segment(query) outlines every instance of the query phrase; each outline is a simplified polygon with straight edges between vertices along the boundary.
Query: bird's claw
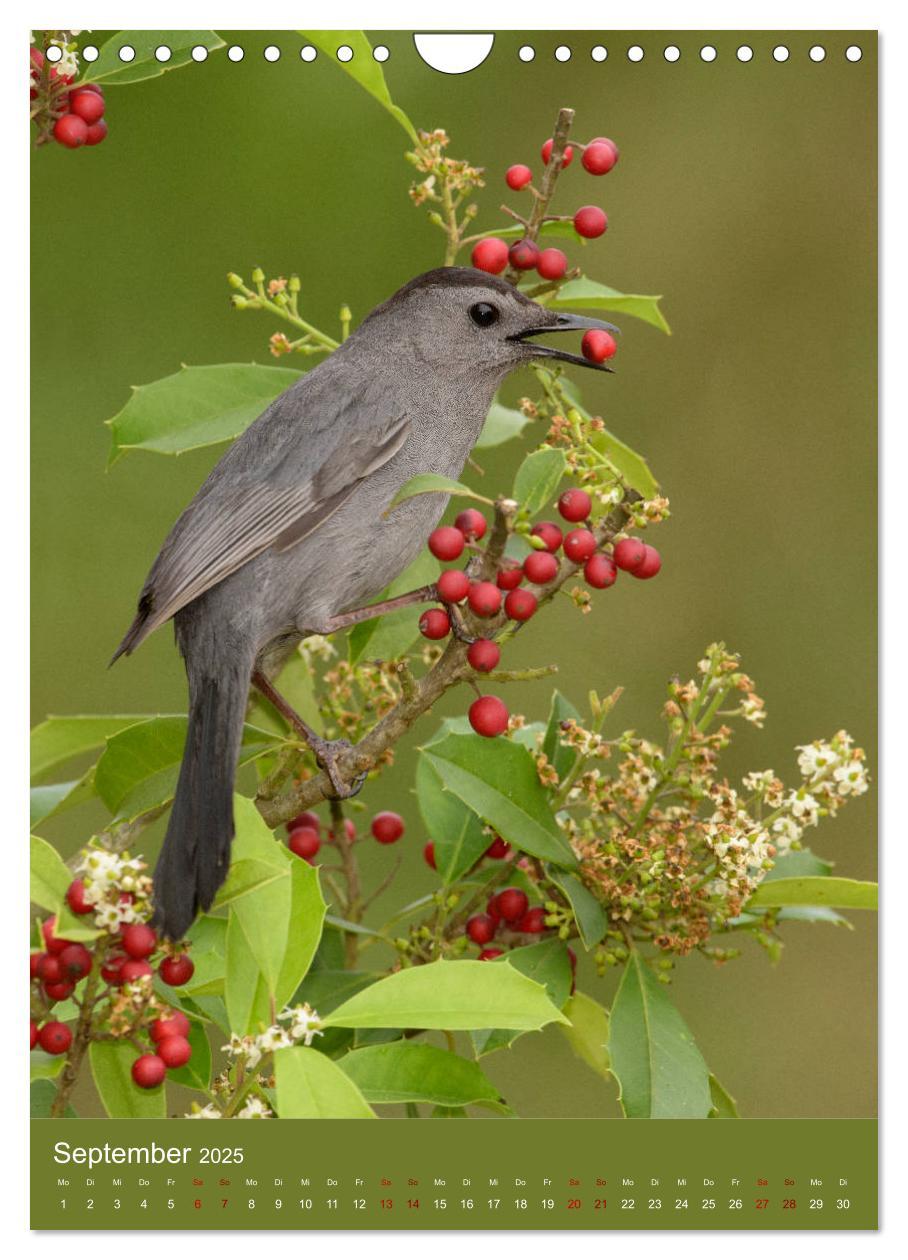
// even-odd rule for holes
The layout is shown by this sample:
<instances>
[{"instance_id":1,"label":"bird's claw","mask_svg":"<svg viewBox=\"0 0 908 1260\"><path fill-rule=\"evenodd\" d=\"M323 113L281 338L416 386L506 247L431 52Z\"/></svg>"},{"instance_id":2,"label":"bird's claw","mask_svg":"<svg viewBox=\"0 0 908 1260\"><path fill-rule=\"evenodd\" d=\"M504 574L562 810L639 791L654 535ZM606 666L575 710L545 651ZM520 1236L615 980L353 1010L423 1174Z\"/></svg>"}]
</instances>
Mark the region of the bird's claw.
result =
<instances>
[{"instance_id":1,"label":"bird's claw","mask_svg":"<svg viewBox=\"0 0 908 1260\"><path fill-rule=\"evenodd\" d=\"M470 645L476 642L477 638L469 633L464 622L462 613L458 605L444 604L449 615L452 635L460 642L465 644Z\"/></svg>"},{"instance_id":2,"label":"bird's claw","mask_svg":"<svg viewBox=\"0 0 908 1260\"><path fill-rule=\"evenodd\" d=\"M367 771L356 775L352 783L348 783L341 777L337 764L339 754L353 746L345 739L332 740L319 739L310 743L317 762L327 775L334 790L332 799L341 800L352 798L360 792L367 778Z\"/></svg>"}]
</instances>

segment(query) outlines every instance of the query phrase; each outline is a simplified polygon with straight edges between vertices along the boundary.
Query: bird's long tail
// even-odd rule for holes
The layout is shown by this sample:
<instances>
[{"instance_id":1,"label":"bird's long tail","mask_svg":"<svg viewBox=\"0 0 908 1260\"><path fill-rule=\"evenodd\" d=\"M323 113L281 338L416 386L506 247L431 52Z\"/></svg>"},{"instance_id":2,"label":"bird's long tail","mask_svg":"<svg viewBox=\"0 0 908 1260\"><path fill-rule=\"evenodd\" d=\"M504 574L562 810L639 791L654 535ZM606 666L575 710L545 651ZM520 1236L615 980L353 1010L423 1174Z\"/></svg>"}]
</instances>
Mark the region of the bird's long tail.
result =
<instances>
[{"instance_id":1,"label":"bird's long tail","mask_svg":"<svg viewBox=\"0 0 908 1260\"><path fill-rule=\"evenodd\" d=\"M198 912L209 908L227 873L234 830L233 809L233 787L249 689L253 659L234 659L218 669L199 671L188 654L187 661L190 689L190 709L186 744L170 820L154 876L154 924L168 939L181 940Z\"/></svg>"}]
</instances>

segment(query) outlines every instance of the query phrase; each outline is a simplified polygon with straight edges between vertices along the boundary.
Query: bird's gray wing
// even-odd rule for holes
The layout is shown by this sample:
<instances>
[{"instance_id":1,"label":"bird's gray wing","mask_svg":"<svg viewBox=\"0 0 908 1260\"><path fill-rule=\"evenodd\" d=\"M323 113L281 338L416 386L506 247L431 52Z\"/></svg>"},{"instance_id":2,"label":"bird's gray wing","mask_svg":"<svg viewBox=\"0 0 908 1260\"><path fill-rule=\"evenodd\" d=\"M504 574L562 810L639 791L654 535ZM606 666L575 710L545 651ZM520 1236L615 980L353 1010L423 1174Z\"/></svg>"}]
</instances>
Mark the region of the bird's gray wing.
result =
<instances>
[{"instance_id":1,"label":"bird's gray wing","mask_svg":"<svg viewBox=\"0 0 908 1260\"><path fill-rule=\"evenodd\" d=\"M407 416L396 416L382 425L372 424L332 447L318 467L308 467L292 484L288 484L287 469L275 461L273 448L270 470L247 471L234 485L225 477L212 477L179 519L154 563L141 593L137 617L116 655L133 650L145 637L189 603L272 545L282 551L300 542L333 515L364 478L392 458L405 442L410 424Z\"/></svg>"}]
</instances>

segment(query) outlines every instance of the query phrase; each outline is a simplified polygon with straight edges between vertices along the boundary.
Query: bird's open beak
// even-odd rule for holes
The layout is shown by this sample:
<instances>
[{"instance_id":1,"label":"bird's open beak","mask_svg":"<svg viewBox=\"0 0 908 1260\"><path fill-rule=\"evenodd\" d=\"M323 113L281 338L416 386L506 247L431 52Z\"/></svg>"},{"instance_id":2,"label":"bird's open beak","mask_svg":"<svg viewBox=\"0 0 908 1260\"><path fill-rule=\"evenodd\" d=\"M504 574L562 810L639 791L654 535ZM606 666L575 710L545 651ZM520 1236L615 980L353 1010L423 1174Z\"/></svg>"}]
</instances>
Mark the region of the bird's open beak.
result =
<instances>
[{"instance_id":1,"label":"bird's open beak","mask_svg":"<svg viewBox=\"0 0 908 1260\"><path fill-rule=\"evenodd\" d=\"M620 335L618 328L607 322L594 318L566 312L558 312L555 322L547 325L526 329L509 337L509 340L523 342L528 338L551 333L597 329ZM605 364L597 364L580 355L545 345L533 345L534 357L555 359L606 372L614 370Z\"/></svg>"}]
</instances>

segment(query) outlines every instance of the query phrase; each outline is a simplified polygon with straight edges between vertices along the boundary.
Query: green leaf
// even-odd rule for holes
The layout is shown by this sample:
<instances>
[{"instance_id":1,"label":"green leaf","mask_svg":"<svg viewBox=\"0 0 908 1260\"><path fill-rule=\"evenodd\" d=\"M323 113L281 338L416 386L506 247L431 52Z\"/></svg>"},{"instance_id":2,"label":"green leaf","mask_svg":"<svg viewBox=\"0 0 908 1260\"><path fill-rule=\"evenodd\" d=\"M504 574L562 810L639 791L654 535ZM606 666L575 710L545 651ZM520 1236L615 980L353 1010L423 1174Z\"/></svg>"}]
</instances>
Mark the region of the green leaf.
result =
<instances>
[{"instance_id":1,"label":"green leaf","mask_svg":"<svg viewBox=\"0 0 908 1260\"><path fill-rule=\"evenodd\" d=\"M643 457L605 428L592 435L591 442L595 449L606 456L618 470L625 482L646 499L652 499L658 494L659 486Z\"/></svg>"},{"instance_id":2,"label":"green leaf","mask_svg":"<svg viewBox=\"0 0 908 1260\"><path fill-rule=\"evenodd\" d=\"M531 422L522 411L504 406L496 401L493 401L474 449L487 449L496 447L520 435L525 427Z\"/></svg>"},{"instance_id":3,"label":"green leaf","mask_svg":"<svg viewBox=\"0 0 908 1260\"><path fill-rule=\"evenodd\" d=\"M136 30L118 32L102 45L98 57L94 63L87 64L80 83L99 83L105 86L122 85L152 78L192 62L191 49L198 45L212 51L225 47L224 42L215 31L159 31ZM168 62L159 62L154 55L154 49L162 45L172 49ZM135 58L130 62L123 62L119 56L120 48L128 45L135 49Z\"/></svg>"},{"instance_id":4,"label":"green leaf","mask_svg":"<svg viewBox=\"0 0 908 1260\"><path fill-rule=\"evenodd\" d=\"M53 1080L59 1076L66 1061L66 1055L49 1055L37 1049L31 1051L29 1057L30 1081L43 1080ZM59 1013L55 1010L54 1018L59 1019Z\"/></svg>"},{"instance_id":5,"label":"green leaf","mask_svg":"<svg viewBox=\"0 0 908 1260\"><path fill-rule=\"evenodd\" d=\"M562 723L570 719L579 720L580 714L573 704L557 690L553 691L550 710L542 746L542 751L555 769L560 779L564 778L575 764L578 754L577 750L562 743Z\"/></svg>"},{"instance_id":6,"label":"green leaf","mask_svg":"<svg viewBox=\"0 0 908 1260\"><path fill-rule=\"evenodd\" d=\"M545 791L539 781L533 756L524 746L507 739L488 740L476 735L449 734L438 742L426 746L420 751L436 771L446 789L475 811L507 842L521 851L562 866L576 867L577 860L553 816Z\"/></svg>"},{"instance_id":7,"label":"green leaf","mask_svg":"<svg viewBox=\"0 0 908 1260\"><path fill-rule=\"evenodd\" d=\"M396 611L354 626L348 636L349 663L354 664L362 660L392 660L404 655L418 636L419 611L413 607L405 607ZM438 563L425 548L415 560L379 597L379 601L403 594L434 582L438 574Z\"/></svg>"},{"instance_id":8,"label":"green leaf","mask_svg":"<svg viewBox=\"0 0 908 1260\"><path fill-rule=\"evenodd\" d=\"M603 1006L582 992L576 991L568 1000L563 1009L571 1024L561 1026L561 1030L577 1056L585 1062L595 1073L606 1079L611 1079L611 1067L608 1049L609 1031L609 1013Z\"/></svg>"},{"instance_id":9,"label":"green leaf","mask_svg":"<svg viewBox=\"0 0 908 1260\"><path fill-rule=\"evenodd\" d=\"M420 755L417 762L415 784L419 809L428 834L434 838L436 870L443 884L451 884L472 867L483 855L491 842L482 821L470 807L451 792L445 791L442 777L426 756Z\"/></svg>"},{"instance_id":10,"label":"green leaf","mask_svg":"<svg viewBox=\"0 0 908 1260\"><path fill-rule=\"evenodd\" d=\"M42 778L47 772L81 754L102 747L109 738L127 727L148 720L148 715L81 715L61 717L52 716L32 729L30 740L30 756L32 779Z\"/></svg>"},{"instance_id":11,"label":"green leaf","mask_svg":"<svg viewBox=\"0 0 908 1260\"><path fill-rule=\"evenodd\" d=\"M706 1065L685 1022L670 1000L664 988L634 949L627 964L611 1009L609 1044L612 1071L619 1083L621 1107L629 1118L706 1118L712 1106Z\"/></svg>"},{"instance_id":12,"label":"green leaf","mask_svg":"<svg viewBox=\"0 0 908 1260\"><path fill-rule=\"evenodd\" d=\"M37 827L48 820L85 801L91 799L96 795L94 787L94 766L80 779L75 781L37 786L30 789L30 827Z\"/></svg>"},{"instance_id":13,"label":"green leaf","mask_svg":"<svg viewBox=\"0 0 908 1260\"><path fill-rule=\"evenodd\" d=\"M763 883L796 876L805 876L830 875L833 869L833 864L813 853L809 848L798 850L792 850L775 859L772 869L766 872Z\"/></svg>"},{"instance_id":14,"label":"green leaf","mask_svg":"<svg viewBox=\"0 0 908 1260\"><path fill-rule=\"evenodd\" d=\"M277 1050L274 1055L274 1065L278 1114L283 1119L352 1119L375 1118L375 1114L351 1079L327 1056L309 1048L294 1047Z\"/></svg>"},{"instance_id":15,"label":"green leaf","mask_svg":"<svg viewBox=\"0 0 908 1260\"><path fill-rule=\"evenodd\" d=\"M132 396L120 412L106 422L111 429L112 443L108 461L108 468L129 450L142 449L162 454L174 455L231 440L243 432L277 396L299 379L301 373L288 368L265 366L252 363L182 367L177 373L143 386L134 386Z\"/></svg>"},{"instance_id":16,"label":"green leaf","mask_svg":"<svg viewBox=\"0 0 908 1260\"><path fill-rule=\"evenodd\" d=\"M424 1102L451 1107L458 1107L476 1103L499 1104L498 1090L486 1077L477 1064L447 1050L411 1041L396 1041L386 1044L357 1049L344 1056L339 1065L358 1087L368 1102L375 1104Z\"/></svg>"},{"instance_id":17,"label":"green leaf","mask_svg":"<svg viewBox=\"0 0 908 1260\"><path fill-rule=\"evenodd\" d=\"M56 1096L57 1088L51 1081L44 1079L38 1079L33 1081L30 1088L30 1118L49 1118L51 1114L51 1108ZM77 1114L71 1105L67 1105L63 1115L68 1118L74 1118ZM65 1056L60 1056L61 1062Z\"/></svg>"},{"instance_id":18,"label":"green leaf","mask_svg":"<svg viewBox=\"0 0 908 1260\"><path fill-rule=\"evenodd\" d=\"M210 1087L212 1059L210 1043L204 1026L196 1020L191 1020L188 1039L192 1048L192 1056L186 1064L179 1068L168 1070L168 1080L186 1087L207 1092Z\"/></svg>"},{"instance_id":19,"label":"green leaf","mask_svg":"<svg viewBox=\"0 0 908 1260\"><path fill-rule=\"evenodd\" d=\"M350 998L323 1020L326 1026L364 1028L410 1028L460 1030L497 1027L503 1024L519 1030L537 1029L551 1022L563 1022L564 1018L548 997L543 986L529 979L507 962L495 965L477 961L439 961L393 973Z\"/></svg>"},{"instance_id":20,"label":"green leaf","mask_svg":"<svg viewBox=\"0 0 908 1260\"><path fill-rule=\"evenodd\" d=\"M173 798L185 743L188 719L181 715L148 718L126 728L110 738L95 770L95 786L98 794L119 821L128 821L149 810L164 805ZM275 742L275 735L248 725L244 727L239 763L243 765L259 756Z\"/></svg>"},{"instance_id":21,"label":"green leaf","mask_svg":"<svg viewBox=\"0 0 908 1260\"><path fill-rule=\"evenodd\" d=\"M671 330L659 307L661 296L627 294L583 276L565 283L554 296L543 301L546 306L556 309L578 307L588 309L599 309L628 314L652 325L669 334Z\"/></svg>"},{"instance_id":22,"label":"green leaf","mask_svg":"<svg viewBox=\"0 0 908 1260\"><path fill-rule=\"evenodd\" d=\"M73 877L60 856L52 846L39 837L32 835L30 839L30 900L42 908L55 913L59 910Z\"/></svg>"},{"instance_id":23,"label":"green leaf","mask_svg":"<svg viewBox=\"0 0 908 1260\"><path fill-rule=\"evenodd\" d=\"M876 910L878 905L878 886L874 882L824 876L806 876L765 881L758 887L744 909L750 910L755 907L800 906L816 906Z\"/></svg>"},{"instance_id":24,"label":"green leaf","mask_svg":"<svg viewBox=\"0 0 908 1260\"><path fill-rule=\"evenodd\" d=\"M577 233L571 219L545 221L540 225L538 236L572 240L577 245L586 246L586 240ZM526 234L526 228L520 223L509 226L497 228L488 234L507 240L523 239ZM533 288L538 282L537 276L529 286Z\"/></svg>"},{"instance_id":25,"label":"green leaf","mask_svg":"<svg viewBox=\"0 0 908 1260\"><path fill-rule=\"evenodd\" d=\"M608 925L608 919L601 904L590 890L579 880L556 869L547 870L548 876L562 891L570 903L584 947L589 950L595 947L604 938Z\"/></svg>"},{"instance_id":26,"label":"green leaf","mask_svg":"<svg viewBox=\"0 0 908 1260\"><path fill-rule=\"evenodd\" d=\"M739 1118L736 1102L720 1083L714 1075L710 1073L709 1078L709 1087L712 1106L709 1112L709 1118L735 1119Z\"/></svg>"},{"instance_id":27,"label":"green leaf","mask_svg":"<svg viewBox=\"0 0 908 1260\"><path fill-rule=\"evenodd\" d=\"M544 447L531 453L524 459L517 472L514 483L513 496L524 510L532 516L540 511L552 497L565 471L566 463L563 451L555 448Z\"/></svg>"},{"instance_id":28,"label":"green leaf","mask_svg":"<svg viewBox=\"0 0 908 1260\"><path fill-rule=\"evenodd\" d=\"M153 1089L138 1088L132 1080L131 1067L137 1056L135 1047L127 1041L93 1041L89 1048L90 1065L96 1089L106 1112L111 1118L140 1118L144 1119L163 1118L166 1114L165 1088L163 1084Z\"/></svg>"},{"instance_id":29,"label":"green leaf","mask_svg":"<svg viewBox=\"0 0 908 1260\"><path fill-rule=\"evenodd\" d=\"M556 938L509 951L505 956L491 961L491 965L501 966L504 962L515 968L524 975L544 986L548 997L556 1008L561 1009L567 1000L572 983L572 972L565 944ZM476 1055L481 1056L511 1045L524 1030L507 1027L501 1027L496 1029L473 1031L471 1035Z\"/></svg>"},{"instance_id":30,"label":"green leaf","mask_svg":"<svg viewBox=\"0 0 908 1260\"><path fill-rule=\"evenodd\" d=\"M417 131L404 111L392 101L380 63L376 62L372 54L372 47L363 31L327 31L317 30L313 31L298 31L367 91L386 109L405 131L415 146L419 143ZM349 62L338 62L336 52L340 45L349 45L354 55Z\"/></svg>"},{"instance_id":31,"label":"green leaf","mask_svg":"<svg viewBox=\"0 0 908 1260\"><path fill-rule=\"evenodd\" d=\"M481 495L462 483L447 477L432 473L422 473L410 478L397 492L383 515L388 515L403 502L420 495L431 493L439 493L472 499L492 506L493 500Z\"/></svg>"},{"instance_id":32,"label":"green leaf","mask_svg":"<svg viewBox=\"0 0 908 1260\"><path fill-rule=\"evenodd\" d=\"M226 969L225 998L231 1029L242 1034L257 1030L260 1024L272 1024L272 1007L278 1012L292 997L306 973L319 943L325 910L316 869L292 855L275 841L251 800L237 795L234 799L236 834L234 841L235 862L275 870L275 878L248 888L231 899L226 938Z\"/></svg>"}]
</instances>

